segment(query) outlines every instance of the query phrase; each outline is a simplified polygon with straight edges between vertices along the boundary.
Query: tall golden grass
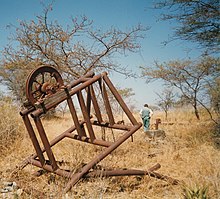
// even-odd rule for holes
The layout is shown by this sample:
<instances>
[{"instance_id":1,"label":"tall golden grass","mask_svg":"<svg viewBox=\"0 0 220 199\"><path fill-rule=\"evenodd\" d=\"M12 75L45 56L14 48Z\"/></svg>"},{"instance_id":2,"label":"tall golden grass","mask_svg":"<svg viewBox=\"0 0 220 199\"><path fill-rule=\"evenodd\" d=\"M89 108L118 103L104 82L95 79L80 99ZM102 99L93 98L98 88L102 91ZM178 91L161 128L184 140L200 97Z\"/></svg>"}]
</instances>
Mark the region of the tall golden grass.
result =
<instances>
[{"instance_id":1,"label":"tall golden grass","mask_svg":"<svg viewBox=\"0 0 220 199\"><path fill-rule=\"evenodd\" d=\"M10 100L6 101L2 100L1 102L0 100L0 153L3 154L3 152L13 148L14 146L12 148L12 144L21 139L24 133L23 130L23 126L19 117L18 118L19 113L19 109L14 105L13 104Z\"/></svg>"},{"instance_id":2,"label":"tall golden grass","mask_svg":"<svg viewBox=\"0 0 220 199\"><path fill-rule=\"evenodd\" d=\"M104 168L122 168L146 170L157 163L161 163L161 169L157 172L178 179L181 183L177 185L172 185L164 181L147 176L111 177L112 178L100 177L80 180L66 195L61 193L69 180L50 173L46 173L38 178L31 175L38 170L36 167L29 165L23 169L18 171L16 176L11 179L11 174L15 167L34 151L31 143L18 112L18 110L4 104L5 108L1 105L1 119L0 126L1 132L6 132L0 141L2 149L0 159L0 184L5 181L16 181L23 191L19 197L15 194L11 197L24 198L95 198L113 198L122 199L122 198L173 199L184 198L184 188L202 187L200 188L208 187L207 197L216 199L220 198L220 150L215 147L212 141L212 124L206 118L199 121L195 120L192 112L180 110L176 110L169 114L169 123L173 123L172 125L162 124L158 127L166 132L166 139L158 139L149 141L141 128L134 135L134 139L133 143L130 138L106 158L99 163L97 167ZM102 151L102 147L95 146L67 139L65 139L53 147L53 151L58 161L62 162L62 168L74 171L78 169ZM47 133L50 139L59 134L72 125L72 121L69 114L65 114L64 117L57 117L53 119L43 121ZM152 122L157 118L162 118L163 124L163 113L159 112L155 112ZM112 139L111 131L107 131L108 139ZM96 134L101 134L100 129L97 128ZM137 113L136 118L141 121ZM120 133L114 132L115 136ZM9 144L6 142L10 140Z\"/></svg>"}]
</instances>

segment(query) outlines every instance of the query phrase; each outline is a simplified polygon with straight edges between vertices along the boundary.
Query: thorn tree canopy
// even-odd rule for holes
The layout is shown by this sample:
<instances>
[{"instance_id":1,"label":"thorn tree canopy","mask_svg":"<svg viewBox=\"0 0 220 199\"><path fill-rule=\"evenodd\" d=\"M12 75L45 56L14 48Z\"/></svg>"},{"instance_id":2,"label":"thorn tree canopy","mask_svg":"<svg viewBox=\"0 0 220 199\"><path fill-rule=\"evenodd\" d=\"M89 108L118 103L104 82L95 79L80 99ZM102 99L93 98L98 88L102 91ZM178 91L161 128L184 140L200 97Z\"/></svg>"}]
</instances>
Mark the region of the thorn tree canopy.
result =
<instances>
[{"instance_id":1,"label":"thorn tree canopy","mask_svg":"<svg viewBox=\"0 0 220 199\"><path fill-rule=\"evenodd\" d=\"M210 52L215 52L219 51L220 35L220 26L219 22L220 18L220 5L219 0L160 0L160 2L155 4L155 8L161 9L165 9L166 13L162 14L162 20L174 20L181 25L177 27L174 33L173 39L180 39L189 40L198 43L202 48L206 48Z\"/></svg>"},{"instance_id":2,"label":"thorn tree canopy","mask_svg":"<svg viewBox=\"0 0 220 199\"><path fill-rule=\"evenodd\" d=\"M52 8L47 6L44 10L42 15L37 16L36 20L26 21L20 21L19 27L11 26L15 29L15 33L12 39L12 44L5 47L3 51L0 67L0 82L6 85L11 92L15 95L18 100L22 101L24 94L24 87L27 76L31 70L41 65L49 65L54 67L60 71L66 80L73 80L90 71L99 72L104 71L115 71L130 77L135 74L126 67L121 66L114 61L115 56L120 55L124 55L128 52L136 52L140 49L139 39L143 38L146 29L139 25L126 31L123 31L113 27L106 31L100 30L95 30L92 25L94 23L84 16L80 18L72 18L71 23L65 28L56 21L50 20L48 19L48 15Z\"/></svg>"},{"instance_id":3,"label":"thorn tree canopy","mask_svg":"<svg viewBox=\"0 0 220 199\"><path fill-rule=\"evenodd\" d=\"M174 87L178 89L183 97L193 106L197 119L200 119L198 108L198 105L202 105L204 108L208 108L205 106L206 102L210 100L204 97L207 92L208 85L217 80L215 79L220 77L219 76L220 58L205 57L198 61L187 60L181 61L171 61L166 63L160 64L156 62L153 67L147 67L143 68L143 76L146 78L147 82L153 81L159 79L163 80L165 84L170 87Z\"/></svg>"}]
</instances>

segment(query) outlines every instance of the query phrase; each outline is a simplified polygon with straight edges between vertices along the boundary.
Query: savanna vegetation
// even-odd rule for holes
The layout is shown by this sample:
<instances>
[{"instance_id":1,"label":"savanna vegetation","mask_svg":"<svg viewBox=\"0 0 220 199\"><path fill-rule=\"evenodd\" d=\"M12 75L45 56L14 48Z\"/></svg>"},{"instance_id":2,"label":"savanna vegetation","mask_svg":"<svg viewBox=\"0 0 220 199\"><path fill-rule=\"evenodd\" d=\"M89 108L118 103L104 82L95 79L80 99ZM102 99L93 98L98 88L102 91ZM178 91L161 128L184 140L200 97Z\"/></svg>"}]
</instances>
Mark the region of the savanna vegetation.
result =
<instances>
[{"instance_id":1,"label":"savanna vegetation","mask_svg":"<svg viewBox=\"0 0 220 199\"><path fill-rule=\"evenodd\" d=\"M40 65L50 65L61 71L65 81L73 80L90 71L101 72L105 70L112 72L117 72L129 76L137 77L137 74L114 62L114 55L122 56L128 52L136 52L141 48L140 39L144 39L143 34L147 29L139 25L126 31L114 28L104 31L94 28L91 21L85 16L80 19L72 18L71 25L66 28L62 27L57 21L51 21L48 17L51 7L45 8L42 14L31 21L21 21L17 27L11 26L15 33L11 39L13 45L5 47L2 53L0 65L0 83L7 88L13 98L1 95L0 102L0 188L4 188L4 182L13 181L17 183L17 189L9 193L0 193L2 198L126 198L148 198L153 199L166 198L173 199L182 198L187 199L196 198L200 199L213 198L220 198L220 120L220 72L219 58L217 54L219 47L219 2L215 0L203 0L199 1L189 0L162 0L155 5L156 9L167 9L166 13L162 16L162 20L176 20L180 23L170 41L166 42L167 46L174 39L180 39L195 42L200 49L204 49L203 54L196 60L171 60L164 63L157 62L152 66L142 67L142 77L148 82L162 80L166 88L162 93L158 93L158 105L161 110L155 111L151 122L153 128L153 124L158 117L162 120L159 128L165 131L167 137L150 140L141 129L135 133L133 142L129 139L110 155L97 165L102 168L131 168L145 170L157 163L161 164L160 173L176 178L181 182L177 185L172 185L166 182L147 176L114 177L110 178L100 177L81 180L72 190L65 195L61 194L68 180L50 173L46 173L38 178L31 175L38 169L30 165L12 175L15 168L29 155L34 152L33 147L19 115L20 105L25 99L25 80L28 73ZM54 147L54 152L65 169L73 168L77 169L102 150L102 148L95 146L70 140L66 140ZM56 112L52 118L44 118L43 122L48 136L52 138L72 123L68 110L62 109L62 113ZM132 102L133 92L131 88L118 88L121 94L137 119L141 120ZM117 113L119 120L123 116L113 100L112 105ZM87 38L84 43L81 38ZM74 39L76 35L79 40Z\"/></svg>"},{"instance_id":2,"label":"savanna vegetation","mask_svg":"<svg viewBox=\"0 0 220 199\"><path fill-rule=\"evenodd\" d=\"M162 118L162 124L158 127L166 132L166 136L164 139L158 138L151 140L145 135L142 129L138 130L134 135L133 143L130 138L118 148L110 155L98 164L97 167L102 168L110 168L137 169L146 170L157 163L161 163L161 168L158 172L177 179L181 182L177 185L172 185L164 181L147 176L107 177L102 176L95 178L80 180L66 195L62 195L62 191L69 180L51 173L45 173L38 177L32 175L40 169L30 165L18 171L16 175L12 175L12 173L18 165L34 151L34 150L17 110L12 104L6 102L1 108L1 150L0 157L1 188L3 188L3 182L12 181L18 184L19 189L9 193L4 194L5 198L10 195L11 198L115 198L174 198L191 198L186 194L191 195L203 193L204 197L196 197L199 198L219 198L220 183L219 179L220 157L219 143L213 135L213 126L207 114L203 112L201 120L197 121L192 110L177 109L169 112L167 123L163 112L156 111L152 119L152 125L156 118ZM65 139L53 148L54 154L62 164L62 168L75 170L88 161L97 154L101 152L102 148L100 147L76 141ZM72 119L68 112L63 115L58 115L52 119L44 119L43 123L50 140L72 124ZM133 113L139 122L140 121L139 114ZM113 135L107 131L108 137ZM117 116L120 120L121 115ZM96 134L102 134L97 131Z\"/></svg>"}]
</instances>

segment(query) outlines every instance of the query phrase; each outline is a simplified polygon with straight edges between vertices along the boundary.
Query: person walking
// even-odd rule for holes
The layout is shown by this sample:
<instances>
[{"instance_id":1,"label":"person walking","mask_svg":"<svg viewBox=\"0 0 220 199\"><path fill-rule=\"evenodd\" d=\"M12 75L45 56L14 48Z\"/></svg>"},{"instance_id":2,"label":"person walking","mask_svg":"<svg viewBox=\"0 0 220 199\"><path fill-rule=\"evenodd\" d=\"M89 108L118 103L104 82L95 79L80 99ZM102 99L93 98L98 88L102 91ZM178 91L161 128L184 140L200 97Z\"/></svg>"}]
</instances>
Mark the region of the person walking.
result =
<instances>
[{"instance_id":1,"label":"person walking","mask_svg":"<svg viewBox=\"0 0 220 199\"><path fill-rule=\"evenodd\" d=\"M150 118L152 117L153 113L153 112L148 106L148 104L144 104L143 110L142 108L140 111L140 115L142 119L144 128L144 132L147 132L149 130L150 122Z\"/></svg>"}]
</instances>

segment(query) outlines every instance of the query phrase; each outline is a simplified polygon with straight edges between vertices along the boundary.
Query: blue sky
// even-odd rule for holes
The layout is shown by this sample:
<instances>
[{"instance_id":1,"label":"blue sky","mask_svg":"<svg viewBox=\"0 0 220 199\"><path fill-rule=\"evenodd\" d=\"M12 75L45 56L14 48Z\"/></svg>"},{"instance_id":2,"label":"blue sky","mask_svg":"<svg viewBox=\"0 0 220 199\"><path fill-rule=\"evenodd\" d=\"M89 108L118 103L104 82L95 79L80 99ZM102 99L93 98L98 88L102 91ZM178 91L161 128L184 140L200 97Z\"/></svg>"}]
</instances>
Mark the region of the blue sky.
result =
<instances>
[{"instance_id":1,"label":"blue sky","mask_svg":"<svg viewBox=\"0 0 220 199\"><path fill-rule=\"evenodd\" d=\"M147 66L152 65L155 60L162 62L177 59L195 58L199 56L199 52L191 43L184 41L176 41L165 46L161 43L168 39L177 24L158 20L160 15L161 10L152 9L154 2L158 2L158 0L77 0L55 0L53 4L53 10L49 15L51 19L56 20L60 23L65 26L70 22L70 18L72 17L84 15L93 21L94 28L99 28L106 30L113 26L125 30L139 24L150 28L145 35L145 39L141 40L141 45L142 47L139 53L133 54L129 54L125 57L117 58L119 64L128 66L137 71L139 66ZM18 25L18 20L35 20L37 15L41 14L43 9L42 3L46 5L52 1L38 0L0 0L0 51L8 42L8 36L12 33L5 27L9 24ZM138 109L145 103L149 103L151 105L155 105L157 100L157 96L154 92L159 92L163 89L160 81L150 84L146 84L144 80L140 79L125 79L121 76L115 74L110 77L114 85L120 86L122 88L132 88L135 93L134 100Z\"/></svg>"}]
</instances>

